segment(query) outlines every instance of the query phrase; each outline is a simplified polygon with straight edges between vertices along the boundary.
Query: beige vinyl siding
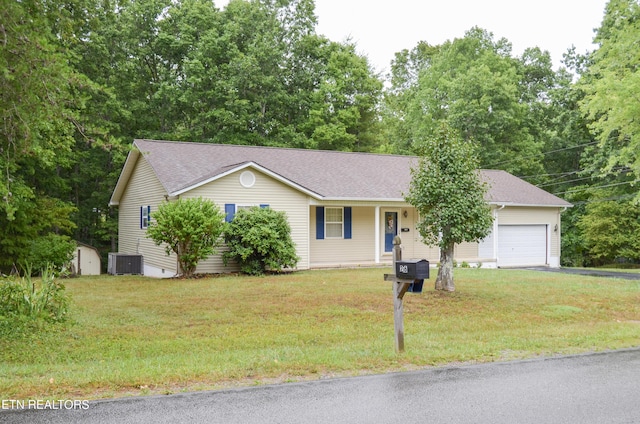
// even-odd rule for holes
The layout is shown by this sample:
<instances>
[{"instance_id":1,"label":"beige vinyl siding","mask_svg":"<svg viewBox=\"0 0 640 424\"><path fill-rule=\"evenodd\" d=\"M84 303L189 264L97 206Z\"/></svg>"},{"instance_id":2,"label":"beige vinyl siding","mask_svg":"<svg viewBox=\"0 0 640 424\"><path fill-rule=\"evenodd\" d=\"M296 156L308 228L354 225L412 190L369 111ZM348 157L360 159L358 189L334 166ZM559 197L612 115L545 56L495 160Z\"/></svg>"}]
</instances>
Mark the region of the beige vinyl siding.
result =
<instances>
[{"instance_id":1,"label":"beige vinyl siding","mask_svg":"<svg viewBox=\"0 0 640 424\"><path fill-rule=\"evenodd\" d=\"M146 230L140 228L140 207L151 206L151 216L153 220L153 213L164 200L166 192L156 177L151 167L143 156L139 156L130 179L120 201L119 208L119 231L118 252L132 254L143 254L145 266L150 266L166 270L168 277L176 273L176 260L175 255L167 256L163 246L156 246L152 240L146 237Z\"/></svg>"},{"instance_id":2,"label":"beige vinyl siding","mask_svg":"<svg viewBox=\"0 0 640 424\"><path fill-rule=\"evenodd\" d=\"M201 197L213 200L224 213L225 204L232 204L244 206L267 204L274 210L285 212L292 231L292 237L299 258L298 269L309 269L308 236L309 227L308 218L309 202L307 196L265 174L254 169L243 169L185 193L180 197ZM221 253L226 248L222 247L217 254L200 263L195 272L204 273L232 272L238 269L236 265L231 264L226 268L223 263ZM254 186L247 188L240 183L240 177L244 171L251 171L255 176Z\"/></svg>"},{"instance_id":3,"label":"beige vinyl siding","mask_svg":"<svg viewBox=\"0 0 640 424\"><path fill-rule=\"evenodd\" d=\"M478 243L464 242L455 246L454 251L454 257L457 262L461 262L463 261L470 262L474 262L478 260Z\"/></svg>"},{"instance_id":4,"label":"beige vinyl siding","mask_svg":"<svg viewBox=\"0 0 640 424\"><path fill-rule=\"evenodd\" d=\"M310 232L311 267L334 265L344 265L369 264L375 262L375 239L374 228L375 208L363 206L352 206L352 239L335 238L337 239L326 238L319 241L316 237L316 206L309 208ZM351 205L342 205L334 204L326 207L342 207Z\"/></svg>"},{"instance_id":5,"label":"beige vinyl siding","mask_svg":"<svg viewBox=\"0 0 640 424\"><path fill-rule=\"evenodd\" d=\"M498 225L548 225L551 237L550 244L550 256L560 256L560 208L530 207L507 207L498 211ZM557 224L558 230L554 231Z\"/></svg>"},{"instance_id":6,"label":"beige vinyl siding","mask_svg":"<svg viewBox=\"0 0 640 424\"><path fill-rule=\"evenodd\" d=\"M402 208L402 213L407 212L407 217L401 216L401 227L409 228L408 232L401 232L400 235L402 242L402 254L404 259L426 259L431 263L435 263L439 261L439 248L427 246L422 240L422 238L417 229L418 215L415 209L416 208L409 207L405 208Z\"/></svg>"},{"instance_id":7,"label":"beige vinyl siding","mask_svg":"<svg viewBox=\"0 0 640 424\"><path fill-rule=\"evenodd\" d=\"M415 208L405 206L398 209L399 231L399 235L402 242L402 259L427 259L431 264L440 260L440 250L436 247L430 247L422 242L422 237L418 231L418 215ZM384 261L391 260L391 256L382 252L382 258ZM383 224L381 221L380 226L381 237L385 236L382 233ZM408 232L402 232L402 228L409 228ZM407 214L406 218L404 215L405 211ZM382 240L384 248L384 238Z\"/></svg>"},{"instance_id":8,"label":"beige vinyl siding","mask_svg":"<svg viewBox=\"0 0 640 424\"><path fill-rule=\"evenodd\" d=\"M440 252L438 247L431 247L421 242L418 237L418 241L414 242L413 254L407 255L408 252L403 251L403 258L408 259L425 259L432 263L437 263L440 259L439 254Z\"/></svg>"},{"instance_id":9,"label":"beige vinyl siding","mask_svg":"<svg viewBox=\"0 0 640 424\"><path fill-rule=\"evenodd\" d=\"M418 215L415 208L403 208L401 212L407 211L407 218L401 217L401 227L409 228L409 232L401 233L403 252L403 258L408 259L426 259L431 263L438 263L440 259L440 249L436 246L430 247L422 242L422 238L417 229ZM455 246L454 256L455 260L459 262L463 261L474 262L478 260L478 243L463 243Z\"/></svg>"}]
</instances>

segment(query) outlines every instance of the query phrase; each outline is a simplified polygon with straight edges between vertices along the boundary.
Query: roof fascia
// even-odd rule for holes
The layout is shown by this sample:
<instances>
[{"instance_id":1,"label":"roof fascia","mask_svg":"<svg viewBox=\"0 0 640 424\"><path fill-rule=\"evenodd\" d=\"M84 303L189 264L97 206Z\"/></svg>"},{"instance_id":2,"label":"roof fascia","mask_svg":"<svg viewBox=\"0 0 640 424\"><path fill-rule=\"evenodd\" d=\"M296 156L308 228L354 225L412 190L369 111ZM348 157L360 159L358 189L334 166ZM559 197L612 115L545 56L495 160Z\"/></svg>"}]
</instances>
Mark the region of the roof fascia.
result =
<instances>
[{"instance_id":1,"label":"roof fascia","mask_svg":"<svg viewBox=\"0 0 640 424\"><path fill-rule=\"evenodd\" d=\"M528 204L518 203L498 202L489 202L489 205L501 206L516 207L529 207L552 208L567 208L574 206L571 204L559 205L545 204Z\"/></svg>"},{"instance_id":2,"label":"roof fascia","mask_svg":"<svg viewBox=\"0 0 640 424\"><path fill-rule=\"evenodd\" d=\"M253 162L248 162L228 170L222 173L201 181L179 190L170 193L171 196L178 196L192 190L229 175L247 168L252 168L269 176L281 182L286 185L306 194L318 200L323 199L323 197L317 193L297 184L296 183Z\"/></svg>"},{"instance_id":3,"label":"roof fascia","mask_svg":"<svg viewBox=\"0 0 640 424\"><path fill-rule=\"evenodd\" d=\"M401 203L407 203L404 198L370 198L348 197L325 197L320 199L327 202L331 201L334 202L338 201L339 202L346 202L350 201L357 202L374 202L378 203L382 202L389 203L391 202L396 203L400 202Z\"/></svg>"}]
</instances>

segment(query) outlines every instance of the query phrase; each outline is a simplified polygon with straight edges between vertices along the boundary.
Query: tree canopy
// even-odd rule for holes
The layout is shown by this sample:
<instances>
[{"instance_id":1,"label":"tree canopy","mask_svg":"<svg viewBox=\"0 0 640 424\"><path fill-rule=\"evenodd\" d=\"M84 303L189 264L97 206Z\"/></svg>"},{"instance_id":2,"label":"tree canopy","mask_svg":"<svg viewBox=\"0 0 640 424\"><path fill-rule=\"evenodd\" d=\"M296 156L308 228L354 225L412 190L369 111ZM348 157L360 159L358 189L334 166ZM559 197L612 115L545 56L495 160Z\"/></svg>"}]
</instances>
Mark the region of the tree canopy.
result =
<instances>
[{"instance_id":1,"label":"tree canopy","mask_svg":"<svg viewBox=\"0 0 640 424\"><path fill-rule=\"evenodd\" d=\"M640 182L640 123L637 118L640 114L640 103L638 99L640 92L640 73L637 66L640 61L640 51L637 47L640 42L640 5L635 0L612 0L607 4L605 17L595 39L599 47L591 56L585 77L579 85L586 92L581 106L590 122L590 126L599 143L599 149L606 154L599 165L600 172L606 175L628 173L630 185ZM636 192L636 201L640 201L640 192Z\"/></svg>"},{"instance_id":2,"label":"tree canopy","mask_svg":"<svg viewBox=\"0 0 640 424\"><path fill-rule=\"evenodd\" d=\"M506 170L577 205L564 214L563 250L572 261L588 264L597 261L599 222L605 204L620 215L640 202L640 131L638 116L640 5L637 0L609 0L595 38L597 48L584 56L568 49L563 67L553 70L549 54L533 46L514 56L510 40L496 39L488 29L473 27L459 37L435 46L424 40L397 53L386 81L373 70L365 54L351 41L336 42L317 32L314 0L231 0L223 10L209 0L0 0L0 150L0 272L8 272L27 257L32 241L72 238L97 247L104 253L117 249L117 210L108 208L108 201L133 138L155 138L188 141L407 154L419 154L424 138L438 138L444 125L463 141L478 144L478 167ZM624 249L616 254L629 257Z\"/></svg>"},{"instance_id":3,"label":"tree canopy","mask_svg":"<svg viewBox=\"0 0 640 424\"><path fill-rule=\"evenodd\" d=\"M402 153L411 153L415 142L407 128L417 122L429 133L435 135L444 123L454 129L466 140L474 140L480 144L480 165L484 167L499 168L522 175L542 173L542 150L547 137L545 126L547 105L544 101L547 91L552 87L554 75L549 54L536 49L528 49L520 59L512 57L510 44L506 39L494 40L491 33L476 27L467 32L463 38L448 41L435 48L421 41L413 50L399 53L393 63L391 79L392 86L386 97L388 115L397 119L391 119L391 127L396 129L389 134L392 150Z\"/></svg>"}]
</instances>

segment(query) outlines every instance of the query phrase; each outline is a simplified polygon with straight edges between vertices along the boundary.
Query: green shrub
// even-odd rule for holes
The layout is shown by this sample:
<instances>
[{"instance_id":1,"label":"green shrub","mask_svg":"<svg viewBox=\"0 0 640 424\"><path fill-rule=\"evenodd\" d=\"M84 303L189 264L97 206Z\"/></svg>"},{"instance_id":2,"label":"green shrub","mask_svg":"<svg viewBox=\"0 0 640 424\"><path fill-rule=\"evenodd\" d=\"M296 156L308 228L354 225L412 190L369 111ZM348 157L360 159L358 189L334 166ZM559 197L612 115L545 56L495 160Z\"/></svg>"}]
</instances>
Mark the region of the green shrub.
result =
<instances>
[{"instance_id":1,"label":"green shrub","mask_svg":"<svg viewBox=\"0 0 640 424\"><path fill-rule=\"evenodd\" d=\"M24 277L13 277L0 280L0 315L6 319L20 319L41 320L52 322L61 322L67 318L69 299L63 284L55 279L51 268L44 268L39 283L31 277L30 268L26 268Z\"/></svg>"},{"instance_id":2,"label":"green shrub","mask_svg":"<svg viewBox=\"0 0 640 424\"><path fill-rule=\"evenodd\" d=\"M74 252L77 244L67 236L60 235L51 233L45 236L34 239L30 244L29 253L25 260L29 264L31 269L38 273L45 268L50 267L59 272L61 271L72 261Z\"/></svg>"},{"instance_id":3,"label":"green shrub","mask_svg":"<svg viewBox=\"0 0 640 424\"><path fill-rule=\"evenodd\" d=\"M299 259L296 253L295 246L291 237L291 230L285 213L268 208L251 207L253 208L239 210L232 222L228 224L225 233L225 241L229 250L223 253L223 260L226 266L232 260L239 264L241 272L252 275L264 274L267 270L279 272L284 268L291 268L295 267Z\"/></svg>"},{"instance_id":4,"label":"green shrub","mask_svg":"<svg viewBox=\"0 0 640 424\"><path fill-rule=\"evenodd\" d=\"M219 208L212 201L200 198L188 198L162 204L153 215L153 220L147 230L147 236L153 240L156 245L165 244L165 250L168 256L172 251L177 255L180 271L184 277L191 277L195 271L199 261L215 253L222 240L221 236L224 228L224 215Z\"/></svg>"}]
</instances>

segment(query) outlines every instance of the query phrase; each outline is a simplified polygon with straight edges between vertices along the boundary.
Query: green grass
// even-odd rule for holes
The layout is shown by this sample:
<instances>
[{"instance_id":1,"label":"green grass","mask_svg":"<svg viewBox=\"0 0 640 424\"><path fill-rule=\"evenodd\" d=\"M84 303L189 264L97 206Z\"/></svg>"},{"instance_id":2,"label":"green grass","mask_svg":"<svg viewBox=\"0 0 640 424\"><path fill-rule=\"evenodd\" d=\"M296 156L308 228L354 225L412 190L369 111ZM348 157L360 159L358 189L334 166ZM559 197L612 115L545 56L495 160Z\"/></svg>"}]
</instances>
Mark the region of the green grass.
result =
<instances>
[{"instance_id":1,"label":"green grass","mask_svg":"<svg viewBox=\"0 0 640 424\"><path fill-rule=\"evenodd\" d=\"M450 363L492 361L640 346L640 282L518 270L455 269L456 293L433 292L433 276L422 294L405 295L405 354L395 354L391 283L382 281L389 269L370 269L309 271L277 276L255 277L230 276L192 280L159 280L141 277L86 277L65 281L72 298L72 323L55 331L37 331L22 338L0 339L0 399L79 399L166 393L413 369Z\"/></svg>"}]
</instances>

